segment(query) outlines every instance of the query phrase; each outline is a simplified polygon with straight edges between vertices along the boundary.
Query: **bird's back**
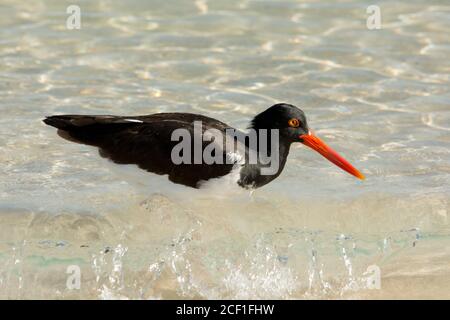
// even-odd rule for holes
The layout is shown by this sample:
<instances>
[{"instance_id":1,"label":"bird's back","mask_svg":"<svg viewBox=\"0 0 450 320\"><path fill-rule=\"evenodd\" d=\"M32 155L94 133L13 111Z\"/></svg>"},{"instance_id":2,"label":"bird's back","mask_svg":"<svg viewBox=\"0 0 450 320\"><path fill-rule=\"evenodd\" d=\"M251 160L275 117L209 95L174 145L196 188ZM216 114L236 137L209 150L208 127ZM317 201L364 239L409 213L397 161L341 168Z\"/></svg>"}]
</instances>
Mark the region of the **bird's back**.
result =
<instances>
[{"instance_id":1,"label":"bird's back","mask_svg":"<svg viewBox=\"0 0 450 320\"><path fill-rule=\"evenodd\" d=\"M142 169L161 175L167 174L170 181L193 187L199 187L200 182L225 175L231 171L234 164L215 164L205 165L190 163L174 164L172 157L172 150L180 142L172 140L172 135L175 130L182 129L189 133L192 140L191 147L195 139L201 139L202 150L211 142L195 136L194 123L201 122L202 133L209 129L215 129L218 134L226 136L226 129L232 129L228 125L212 118L196 114L186 113L161 113L152 115L138 116L81 115L60 115L47 117L43 122L57 128L59 135L68 140L98 147L101 156L109 159L118 164L136 164ZM224 156L223 145L219 145L216 150L222 150Z\"/></svg>"}]
</instances>

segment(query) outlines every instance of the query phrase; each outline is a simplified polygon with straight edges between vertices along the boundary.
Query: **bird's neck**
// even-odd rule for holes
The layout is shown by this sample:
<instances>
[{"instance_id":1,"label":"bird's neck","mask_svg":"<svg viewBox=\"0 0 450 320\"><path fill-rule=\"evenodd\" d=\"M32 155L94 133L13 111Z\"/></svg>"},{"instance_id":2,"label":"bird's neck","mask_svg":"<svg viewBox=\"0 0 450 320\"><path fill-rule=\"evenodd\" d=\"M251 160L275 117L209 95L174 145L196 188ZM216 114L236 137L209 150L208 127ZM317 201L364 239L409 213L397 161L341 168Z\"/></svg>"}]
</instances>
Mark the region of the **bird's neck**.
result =
<instances>
[{"instance_id":1,"label":"bird's neck","mask_svg":"<svg viewBox=\"0 0 450 320\"><path fill-rule=\"evenodd\" d=\"M258 160L257 163L250 161L251 157L248 157L240 172L240 179L238 183L241 186L245 188L258 188L272 181L280 175L286 163L290 148L290 142L286 141L280 137L274 137L270 134L265 135L264 138L258 131L257 138L257 156ZM251 146L247 146L248 152L253 152L255 150Z\"/></svg>"}]
</instances>

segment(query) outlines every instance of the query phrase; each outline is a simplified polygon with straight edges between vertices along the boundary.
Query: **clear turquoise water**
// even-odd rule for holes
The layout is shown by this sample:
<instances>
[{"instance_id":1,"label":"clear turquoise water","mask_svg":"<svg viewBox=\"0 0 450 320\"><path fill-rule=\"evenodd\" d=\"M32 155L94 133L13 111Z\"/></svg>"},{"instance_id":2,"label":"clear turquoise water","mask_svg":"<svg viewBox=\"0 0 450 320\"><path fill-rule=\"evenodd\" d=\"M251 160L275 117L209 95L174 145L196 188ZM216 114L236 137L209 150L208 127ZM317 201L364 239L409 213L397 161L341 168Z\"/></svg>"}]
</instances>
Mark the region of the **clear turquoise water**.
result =
<instances>
[{"instance_id":1,"label":"clear turquoise water","mask_svg":"<svg viewBox=\"0 0 450 320\"><path fill-rule=\"evenodd\" d=\"M450 155L450 80L449 39L450 7L446 1L380 1L382 29L366 29L366 9L371 1L338 1L328 4L318 1L96 1L81 1L81 30L66 30L67 8L71 1L35 1L28 3L5 0L0 3L0 163L0 298L161 298L174 297L235 298L450 297L449 209ZM131 184L99 158L95 149L62 141L53 130L40 122L44 116L57 113L144 114L165 111L196 112L211 116L243 129L253 115L278 102L287 102L302 107L316 133L344 155L368 177L364 182L356 181L301 145L292 149L286 170L278 180L248 196L247 192L232 199L226 192L206 196L175 188L164 180L147 174L143 186ZM368 290L364 273L371 264L380 267L382 290ZM79 265L82 273L81 290L68 290L66 284L68 265Z\"/></svg>"}]
</instances>

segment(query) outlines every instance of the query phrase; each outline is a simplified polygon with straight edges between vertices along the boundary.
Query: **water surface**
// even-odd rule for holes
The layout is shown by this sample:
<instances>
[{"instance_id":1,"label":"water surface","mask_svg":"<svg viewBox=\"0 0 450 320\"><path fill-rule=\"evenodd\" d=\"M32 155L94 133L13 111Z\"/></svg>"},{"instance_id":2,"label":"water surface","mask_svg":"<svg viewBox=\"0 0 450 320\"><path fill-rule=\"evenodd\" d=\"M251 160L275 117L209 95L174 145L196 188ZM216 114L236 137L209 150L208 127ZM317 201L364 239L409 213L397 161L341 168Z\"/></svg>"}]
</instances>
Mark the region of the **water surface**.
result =
<instances>
[{"instance_id":1,"label":"water surface","mask_svg":"<svg viewBox=\"0 0 450 320\"><path fill-rule=\"evenodd\" d=\"M450 45L449 41L450 7L447 1L380 1L382 29L367 30L366 9L373 1L236 1L225 0L205 1L80 1L82 24L80 30L66 30L68 1L44 1L22 2L3 0L0 4L0 156L0 298L8 298L316 298L450 298L450 148ZM286 169L277 180L251 194L227 195L227 190L206 195L190 190L175 192L167 180L143 174L142 179L152 187L131 183L100 159L95 149L66 142L40 121L46 115L68 113L137 115L159 112L197 112L216 118L239 128L245 128L252 116L277 102L287 102L303 108L314 131L359 168L368 178L361 183L301 145L292 148ZM80 266L82 278L80 291L67 289L67 266ZM373 289L367 282L367 272L372 265L380 269L381 289Z\"/></svg>"}]
</instances>

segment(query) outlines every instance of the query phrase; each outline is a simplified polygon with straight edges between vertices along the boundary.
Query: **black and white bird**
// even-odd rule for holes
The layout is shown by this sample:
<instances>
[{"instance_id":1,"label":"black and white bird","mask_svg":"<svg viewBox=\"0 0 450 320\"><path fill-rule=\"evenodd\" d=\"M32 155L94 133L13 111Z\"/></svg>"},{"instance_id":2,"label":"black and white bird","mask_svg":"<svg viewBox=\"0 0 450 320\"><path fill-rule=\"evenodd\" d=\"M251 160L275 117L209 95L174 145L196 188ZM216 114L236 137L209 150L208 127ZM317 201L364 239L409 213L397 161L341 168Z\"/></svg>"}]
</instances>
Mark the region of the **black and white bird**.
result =
<instances>
[{"instance_id":1,"label":"black and white bird","mask_svg":"<svg viewBox=\"0 0 450 320\"><path fill-rule=\"evenodd\" d=\"M285 166L291 144L299 142L315 150L339 167L360 179L364 179L363 175L349 163L310 131L303 111L293 105L281 103L272 106L254 117L249 127L256 132L256 140L261 142L261 133L275 129L279 132L275 150L270 149L272 136L268 135L268 149L263 151L268 155L278 153L276 170L268 174L263 172L267 164L260 161L256 163L249 161L249 154L254 151L258 157L261 151L259 142L255 147L250 144L250 139L238 140L235 135L229 139L230 133L239 131L220 121L203 115L187 113L162 113L140 116L78 115L58 115L50 116L43 120L46 124L57 128L60 136L70 141L98 147L100 155L118 164L136 164L139 168L158 175L168 175L168 179L174 183L196 188L200 188L211 180L232 175L235 183L244 188L257 188L263 186L278 177ZM192 141L190 145L194 149L194 141L201 141L202 152L208 147L213 150L215 159L221 158L224 160L211 163L188 161L181 163L173 162L173 150L180 142L173 138L173 132L178 129L183 129L190 134ZM197 137L200 133L195 130L195 123L201 123L200 135L213 131L209 138ZM230 152L224 141L234 142L234 149Z\"/></svg>"}]
</instances>

